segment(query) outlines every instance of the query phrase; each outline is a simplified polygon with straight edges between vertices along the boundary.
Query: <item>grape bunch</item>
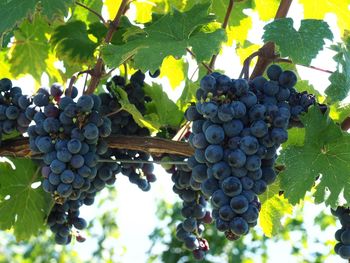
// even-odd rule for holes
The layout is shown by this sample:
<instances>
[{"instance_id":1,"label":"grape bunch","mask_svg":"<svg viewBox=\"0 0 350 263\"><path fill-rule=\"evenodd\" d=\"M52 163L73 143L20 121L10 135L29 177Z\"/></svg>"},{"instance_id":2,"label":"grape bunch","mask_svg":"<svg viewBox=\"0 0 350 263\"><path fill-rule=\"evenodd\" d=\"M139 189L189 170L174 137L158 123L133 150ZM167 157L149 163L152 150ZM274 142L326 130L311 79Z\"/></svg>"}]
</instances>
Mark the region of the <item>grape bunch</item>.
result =
<instances>
[{"instance_id":1,"label":"grape bunch","mask_svg":"<svg viewBox=\"0 0 350 263\"><path fill-rule=\"evenodd\" d=\"M111 121L106 117L102 117L99 111L101 104L100 96L92 95L83 95L76 101L72 100L77 96L78 91L74 87L63 96L63 90L61 86L55 84L48 90L44 88L39 89L33 100L38 110L33 117L35 124L28 128L28 132L31 151L37 153L41 153L43 157L42 175L44 179L42 183L43 189L54 197L56 203L49 216L48 221L50 228L56 235L55 239L58 244L65 244L70 242L72 234L72 225L79 231L87 226L85 220L79 217L79 209L83 204L90 205L94 202L95 194L107 185L115 183L115 174L120 171L119 165L114 163L102 165L98 163L100 156L108 152L108 145L103 139L111 135Z\"/></svg>"},{"instance_id":2,"label":"grape bunch","mask_svg":"<svg viewBox=\"0 0 350 263\"><path fill-rule=\"evenodd\" d=\"M305 91L299 92L293 87L297 82L297 78L294 72L287 70L283 71L280 66L274 64L267 69L266 73L270 81L262 76L257 77L250 82L250 87L254 93L258 96L259 100L266 101L265 95L263 90L269 90L270 94L274 93L271 83L279 87L278 93L275 94L276 101L270 98L267 98L271 103L276 103L280 105L289 109L290 111L289 128L294 127L301 127L301 123L299 119L299 116L304 113L307 112L309 107L316 104L316 99L314 95L310 94ZM266 87L263 86L266 84Z\"/></svg>"},{"instance_id":3,"label":"grape bunch","mask_svg":"<svg viewBox=\"0 0 350 263\"><path fill-rule=\"evenodd\" d=\"M189 138L189 142L195 151L193 157L189 158L188 164L192 171L192 179L201 185L201 190L205 197L209 199L213 208L212 213L217 230L224 232L228 240L235 240L249 232L249 228L256 225L261 206L257 196L266 191L268 185L273 183L277 177L274 166L277 155L276 152L280 145L288 140L288 130L291 118L307 110L308 104L302 100L293 99L296 92L294 86L297 80L296 75L291 71L283 71L278 65L272 65L267 71L268 80L263 77L258 77L248 82L243 79L233 79L216 72L206 76L201 80L200 87L196 92L197 103L189 107L185 114L187 120L192 122L192 133ZM303 103L303 109L299 111L293 110L301 100Z\"/></svg>"},{"instance_id":4,"label":"grape bunch","mask_svg":"<svg viewBox=\"0 0 350 263\"><path fill-rule=\"evenodd\" d=\"M0 80L0 142L3 134L8 135L16 131L22 134L25 133L36 111L32 105L32 101L30 97L26 95L22 95L22 91L21 88L13 86L11 80L4 78Z\"/></svg>"},{"instance_id":5,"label":"grape bunch","mask_svg":"<svg viewBox=\"0 0 350 263\"><path fill-rule=\"evenodd\" d=\"M337 230L335 234L335 239L339 242L335 245L334 250L335 252L344 259L350 260L350 209L340 206L335 210L331 209L331 213L339 219L342 226L339 230Z\"/></svg>"},{"instance_id":6,"label":"grape bunch","mask_svg":"<svg viewBox=\"0 0 350 263\"><path fill-rule=\"evenodd\" d=\"M181 213L184 218L182 222L177 225L176 232L176 237L179 241L183 242L185 247L192 252L195 258L199 260L204 258L205 252L209 250L209 245L206 239L202 235L205 228L204 224L208 224L212 222L211 212L207 210L207 201L201 192L201 185L192 178L190 166L186 165L174 165L166 171L172 174L171 178L174 184L173 191L181 198L183 205L181 211ZM180 157L176 158L174 156L173 160L182 161L185 159Z\"/></svg>"},{"instance_id":7,"label":"grape bunch","mask_svg":"<svg viewBox=\"0 0 350 263\"><path fill-rule=\"evenodd\" d=\"M130 103L134 104L137 109L141 114L145 114L146 110L145 106L145 102L149 102L150 98L146 96L143 90L145 75L140 71L136 71L130 78L130 83L126 84L125 78L117 75L112 78L111 82L108 82L106 86L109 92L100 94L101 102L102 100L101 112L104 114L109 115L111 122L112 135L125 135L150 136L148 129L139 126L134 120L131 114L124 110L120 110L121 106L117 99L115 91L116 87L123 89L127 94ZM147 192L150 188L150 183L155 182L156 178L153 172L154 168L152 163L141 163L144 161L149 161L151 156L148 153L130 150L116 149L111 149L102 156L105 158L109 158L113 157L118 160L129 160L136 161L132 163L124 162L121 163L121 173L129 178L130 182L137 185L142 190Z\"/></svg>"}]
</instances>

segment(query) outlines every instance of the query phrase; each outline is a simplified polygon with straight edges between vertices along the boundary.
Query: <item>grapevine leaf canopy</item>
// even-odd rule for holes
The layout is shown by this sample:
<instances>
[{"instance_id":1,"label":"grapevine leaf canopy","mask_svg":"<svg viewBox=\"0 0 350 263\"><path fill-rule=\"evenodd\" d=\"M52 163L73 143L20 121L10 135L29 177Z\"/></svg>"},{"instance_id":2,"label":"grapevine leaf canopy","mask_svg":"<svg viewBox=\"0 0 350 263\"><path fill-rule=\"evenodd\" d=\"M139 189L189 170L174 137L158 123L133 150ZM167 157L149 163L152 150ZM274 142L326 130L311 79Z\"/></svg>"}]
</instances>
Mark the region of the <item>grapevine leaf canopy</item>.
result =
<instances>
[{"instance_id":1,"label":"grapevine leaf canopy","mask_svg":"<svg viewBox=\"0 0 350 263\"><path fill-rule=\"evenodd\" d=\"M12 29L15 25L21 21L26 17L34 12L37 6L41 10L43 15L50 19L55 18L57 14L67 15L68 10L67 6L73 2L72 0L54 0L56 1L48 0L9 0L7 1L1 1L0 6L0 15L1 19L0 28L0 37L5 32Z\"/></svg>"},{"instance_id":2,"label":"grapevine leaf canopy","mask_svg":"<svg viewBox=\"0 0 350 263\"><path fill-rule=\"evenodd\" d=\"M181 123L183 119L183 112L178 109L177 105L173 101L168 98L167 94L163 91L161 86L155 84L152 86L147 86L144 88L146 94L152 98L152 101L146 104L147 109L148 107L148 112L154 113L158 116L160 125L165 126L170 125L168 126L178 127Z\"/></svg>"},{"instance_id":3,"label":"grapevine leaf canopy","mask_svg":"<svg viewBox=\"0 0 350 263\"><path fill-rule=\"evenodd\" d=\"M293 20L290 18L284 18L282 19L278 19L268 24L264 27L265 31L262 39L266 42L271 41L277 44L283 57L290 57L295 64L309 65L323 47L325 43L324 39L333 40L333 35L327 23L321 20L309 19L301 21L301 25L298 31L293 27Z\"/></svg>"},{"instance_id":4,"label":"grapevine leaf canopy","mask_svg":"<svg viewBox=\"0 0 350 263\"><path fill-rule=\"evenodd\" d=\"M13 227L15 236L19 240L27 239L32 235L36 234L39 229L43 227L46 215L47 215L50 207L50 196L43 191L42 187L32 188L32 184L40 180L40 173L37 166L32 160L26 159L11 159L15 167L14 171L9 162L0 162L0 199L0 228L4 230Z\"/></svg>"},{"instance_id":5,"label":"grapevine leaf canopy","mask_svg":"<svg viewBox=\"0 0 350 263\"><path fill-rule=\"evenodd\" d=\"M332 46L332 50L336 51L337 53L333 58L337 63L337 69L329 78L331 84L327 88L325 92L327 96L327 100L332 103L342 100L346 98L350 89L350 50L349 52L350 44L350 40L349 38L343 43L345 44L340 43Z\"/></svg>"},{"instance_id":6,"label":"grapevine leaf canopy","mask_svg":"<svg viewBox=\"0 0 350 263\"><path fill-rule=\"evenodd\" d=\"M350 170L350 135L341 131L340 127L333 122L328 116L322 115L318 108L314 107L310 109L308 114L302 117L302 121L305 126L305 143L303 146L297 145L288 145L281 153L279 160L285 165L285 169L280 175L281 183L281 187L290 203L294 204L298 203L313 186L319 176L319 183L316 185L315 200L318 203L324 202L334 208L337 204L339 195L343 192L344 197L349 204L350 200L350 180L348 171Z\"/></svg>"},{"instance_id":7,"label":"grapevine leaf canopy","mask_svg":"<svg viewBox=\"0 0 350 263\"><path fill-rule=\"evenodd\" d=\"M94 51L98 44L89 39L87 30L85 22L79 21L73 21L63 25L57 27L54 32L51 39L52 43L56 46L56 51L58 56L62 59L68 59L73 62L84 62L88 61L93 58Z\"/></svg>"},{"instance_id":8,"label":"grapevine leaf canopy","mask_svg":"<svg viewBox=\"0 0 350 263\"><path fill-rule=\"evenodd\" d=\"M107 45L102 50L102 54L105 62L112 67L118 66L130 57L134 56L134 66L144 71L148 70L155 71L160 67L164 58L170 55L176 57L180 57L186 54L186 48L190 46L198 61L208 60L212 54L218 52L222 41L226 38L224 30L220 29L212 32L204 32L200 30L202 26L215 20L215 16L207 14L210 4L208 1L207 3L197 5L188 11L183 13L176 10L171 14L167 14L158 18L154 22L147 25L143 31L136 35L132 35L124 45Z\"/></svg>"},{"instance_id":9,"label":"grapevine leaf canopy","mask_svg":"<svg viewBox=\"0 0 350 263\"><path fill-rule=\"evenodd\" d=\"M43 19L39 17L35 17L32 24L28 21L24 21L20 26L20 30L16 30L14 35L16 39L20 44L14 45L13 51L13 55L10 61L10 68L12 73L16 76L23 74L23 72L28 72L37 79L41 78L42 73L46 71L46 63L42 63L48 58L49 47L48 44L48 40L45 35L46 31L48 27L47 23Z\"/></svg>"}]
</instances>

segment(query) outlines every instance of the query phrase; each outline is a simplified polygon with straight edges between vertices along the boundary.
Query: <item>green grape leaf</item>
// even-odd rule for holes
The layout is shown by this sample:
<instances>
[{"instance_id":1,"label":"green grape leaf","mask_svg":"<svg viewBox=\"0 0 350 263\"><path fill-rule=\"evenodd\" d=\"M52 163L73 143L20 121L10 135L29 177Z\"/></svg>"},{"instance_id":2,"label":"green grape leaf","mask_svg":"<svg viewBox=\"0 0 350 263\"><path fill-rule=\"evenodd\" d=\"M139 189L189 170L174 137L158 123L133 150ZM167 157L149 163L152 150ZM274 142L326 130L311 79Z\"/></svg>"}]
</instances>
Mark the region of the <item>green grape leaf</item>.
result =
<instances>
[{"instance_id":1,"label":"green grape leaf","mask_svg":"<svg viewBox=\"0 0 350 263\"><path fill-rule=\"evenodd\" d=\"M135 105L130 103L128 97L127 93L121 88L119 87L115 87L114 90L116 91L116 95L121 106L121 110L124 110L131 114L134 120L140 127L144 127L148 129L152 132L158 131L161 125L152 118L148 118L143 116L142 115Z\"/></svg>"},{"instance_id":2,"label":"green grape leaf","mask_svg":"<svg viewBox=\"0 0 350 263\"><path fill-rule=\"evenodd\" d=\"M74 0L54 0L56 1L48 0L9 0L0 2L0 15L1 19L0 28L0 36L5 32L12 29L28 16L33 14L36 8L38 3L41 3L39 8L46 17L51 21L58 15L62 15L67 16L68 12L68 6L72 4Z\"/></svg>"},{"instance_id":3,"label":"green grape leaf","mask_svg":"<svg viewBox=\"0 0 350 263\"><path fill-rule=\"evenodd\" d=\"M163 90L161 86L156 84L151 85L153 86L148 86L148 85L144 87L145 94L152 98L152 101L146 104L146 107L151 110L147 113L155 113L158 117L159 123L162 127L166 126L179 127L184 117L183 113L172 100L169 99L167 94Z\"/></svg>"},{"instance_id":4,"label":"green grape leaf","mask_svg":"<svg viewBox=\"0 0 350 263\"><path fill-rule=\"evenodd\" d=\"M45 61L48 57L49 49L48 40L46 36L46 33L51 31L46 21L39 17L35 17L32 23L27 20L23 22L20 26L18 30L15 30L14 35L16 40L13 46L12 55L10 61L10 69L12 74L16 77L27 73L32 75L36 80L40 80L42 75L46 70L46 65Z\"/></svg>"},{"instance_id":5,"label":"green grape leaf","mask_svg":"<svg viewBox=\"0 0 350 263\"><path fill-rule=\"evenodd\" d=\"M35 8L36 5L38 1L36 0L28 0L24 1L20 0L13 0L11 1L2 1L0 5L0 15L1 19L0 28L0 36L5 32L11 29L30 14Z\"/></svg>"},{"instance_id":6,"label":"green grape leaf","mask_svg":"<svg viewBox=\"0 0 350 263\"><path fill-rule=\"evenodd\" d=\"M52 200L50 196L42 190L42 186L33 189L32 184L41 181L41 176L40 169L31 159L10 159L16 168L14 170L9 162L0 162L0 170L1 174L0 179L0 228L4 230L13 228L17 240L22 240L27 239L32 235L37 234L38 230L42 228L45 223L45 220L51 206Z\"/></svg>"},{"instance_id":7,"label":"green grape leaf","mask_svg":"<svg viewBox=\"0 0 350 263\"><path fill-rule=\"evenodd\" d=\"M329 78L329 81L332 83L326 88L325 92L327 96L327 100L329 103L333 103L337 101L340 101L347 97L348 93L350 89L350 75L345 74L338 71L334 71Z\"/></svg>"},{"instance_id":8,"label":"green grape leaf","mask_svg":"<svg viewBox=\"0 0 350 263\"><path fill-rule=\"evenodd\" d=\"M56 1L48 0L39 0L41 1L36 1L40 3L41 3L42 11L42 12L50 21L54 18L59 15L67 16L68 14L68 7L72 5L73 5L74 1L72 0L54 0Z\"/></svg>"},{"instance_id":9,"label":"green grape leaf","mask_svg":"<svg viewBox=\"0 0 350 263\"><path fill-rule=\"evenodd\" d=\"M292 214L293 210L293 205L289 204L287 198L286 200L283 196L275 195L263 202L259 216L259 223L264 233L267 237L271 237L279 232L282 227L281 221L282 217L288 214Z\"/></svg>"},{"instance_id":10,"label":"green grape leaf","mask_svg":"<svg viewBox=\"0 0 350 263\"><path fill-rule=\"evenodd\" d=\"M305 142L305 129L301 128L292 128L288 130L288 138L287 142L283 143L282 146L283 149L287 148L289 146L303 146Z\"/></svg>"},{"instance_id":11,"label":"green grape leaf","mask_svg":"<svg viewBox=\"0 0 350 263\"><path fill-rule=\"evenodd\" d=\"M219 50L221 44L226 38L224 30L220 29L213 32L205 32L201 31L202 27L215 19L214 15L208 15L209 1L208 3L196 5L191 9L183 13L176 10L171 14L167 14L159 18L154 22L148 24L144 29L143 34L133 34L124 45L107 45L102 48L102 55L107 65L111 67L117 67L131 57L133 57L134 66L144 71L149 70L153 72L161 66L163 59L170 55L178 58L186 54L186 48L191 46L196 56L199 61L208 60L211 56Z\"/></svg>"},{"instance_id":12,"label":"green grape leaf","mask_svg":"<svg viewBox=\"0 0 350 263\"><path fill-rule=\"evenodd\" d=\"M315 58L319 51L322 50L325 43L324 39L333 40L333 35L326 21L310 19L301 21L301 25L298 31L293 27L293 20L290 18L284 18L275 20L264 27L265 31L262 39L266 42L270 41L275 42L278 46L282 56L285 57L290 57L294 63L305 65L310 65L312 59Z\"/></svg>"},{"instance_id":13,"label":"green grape leaf","mask_svg":"<svg viewBox=\"0 0 350 263\"><path fill-rule=\"evenodd\" d=\"M336 51L337 53L333 58L337 63L337 69L334 73L330 75L329 79L331 83L327 88L325 92L327 96L327 102L332 103L336 103L334 102L340 101L346 98L349 92L350 88L350 43L344 42L346 43L341 43L332 46L332 50Z\"/></svg>"},{"instance_id":14,"label":"green grape leaf","mask_svg":"<svg viewBox=\"0 0 350 263\"><path fill-rule=\"evenodd\" d=\"M139 27L132 25L128 18L125 16L123 16L120 21L118 28L118 29L113 35L113 39L112 37L111 43L115 45L121 45L125 44L126 40L126 39L130 38L136 34L141 33L139 32L144 33L143 32ZM90 24L89 25L88 33L93 35L94 36L98 39L98 42L101 42L105 37L108 30L105 25L99 22L95 22Z\"/></svg>"},{"instance_id":15,"label":"green grape leaf","mask_svg":"<svg viewBox=\"0 0 350 263\"><path fill-rule=\"evenodd\" d=\"M317 107L312 107L301 119L305 127L305 141L303 146L290 145L284 148L277 162L284 164L285 168L279 175L281 181L280 185L286 197L291 204L297 204L313 186L318 177L319 182L316 186L315 199L317 203L323 202L334 207L337 205L339 195L343 192L344 197L349 204L350 202L350 179L348 173L350 166L350 135L342 131L339 126L332 121L327 114L323 115Z\"/></svg>"},{"instance_id":16,"label":"green grape leaf","mask_svg":"<svg viewBox=\"0 0 350 263\"><path fill-rule=\"evenodd\" d=\"M94 58L94 52L98 44L89 39L87 30L86 25L83 21L73 21L57 27L52 35L51 40L50 40L54 47L58 57L63 60L67 60L73 63L85 63L89 61Z\"/></svg>"}]
</instances>

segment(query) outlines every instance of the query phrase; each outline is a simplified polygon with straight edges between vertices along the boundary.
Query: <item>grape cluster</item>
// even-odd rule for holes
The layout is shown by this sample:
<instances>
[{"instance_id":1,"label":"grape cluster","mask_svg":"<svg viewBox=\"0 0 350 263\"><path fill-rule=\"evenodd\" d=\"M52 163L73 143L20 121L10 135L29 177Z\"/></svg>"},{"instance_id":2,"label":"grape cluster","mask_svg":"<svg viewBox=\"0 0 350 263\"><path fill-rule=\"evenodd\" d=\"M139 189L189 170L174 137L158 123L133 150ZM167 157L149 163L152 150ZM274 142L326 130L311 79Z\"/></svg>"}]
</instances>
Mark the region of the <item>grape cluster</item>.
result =
<instances>
[{"instance_id":1,"label":"grape cluster","mask_svg":"<svg viewBox=\"0 0 350 263\"><path fill-rule=\"evenodd\" d=\"M249 82L243 79L233 79L216 72L206 76L201 80L200 87L196 92L197 103L188 108L185 115L188 121L192 122L192 133L189 138L190 145L195 149L194 156L188 159L188 164L192 171L191 179L200 184L201 190L205 197L209 199L213 208L212 215L218 230L224 232L228 240L235 240L249 232L249 228L256 225L261 206L257 196L265 192L268 185L273 183L277 177L274 167L276 152L280 145L288 140L287 130L291 119L307 109L308 104L299 96L294 88L297 80L296 75L291 71L283 71L278 65L272 65L267 71L268 80L263 77L258 77ZM304 107L298 111L294 110L297 104L302 101Z\"/></svg>"},{"instance_id":2,"label":"grape cluster","mask_svg":"<svg viewBox=\"0 0 350 263\"><path fill-rule=\"evenodd\" d=\"M339 219L342 226L341 229L337 230L335 234L335 239L339 242L335 245L334 250L335 252L344 259L350 260L350 210L349 208L341 207L337 207L337 209L335 210L331 209L331 213Z\"/></svg>"},{"instance_id":3,"label":"grape cluster","mask_svg":"<svg viewBox=\"0 0 350 263\"><path fill-rule=\"evenodd\" d=\"M30 97L26 95L22 95L22 91L21 88L13 86L11 80L4 78L0 80L0 142L3 134L8 135L16 131L21 133L25 133L33 117L36 112L35 108L31 105L32 101Z\"/></svg>"},{"instance_id":4,"label":"grape cluster","mask_svg":"<svg viewBox=\"0 0 350 263\"><path fill-rule=\"evenodd\" d=\"M192 179L191 170L188 165L174 165L166 171L172 174L172 180L174 184L173 191L181 198L183 205L181 212L182 215L185 219L177 225L176 234L177 239L184 243L186 249L192 251L195 258L200 260L204 258L205 252L209 250L209 245L206 239L202 237L205 228L204 224L208 224L212 222L211 212L207 210L207 201L201 192L201 184ZM174 156L173 160L182 161L185 159L180 157L176 158Z\"/></svg>"},{"instance_id":5,"label":"grape cluster","mask_svg":"<svg viewBox=\"0 0 350 263\"><path fill-rule=\"evenodd\" d=\"M136 71L130 78L130 83L127 84L124 78L118 75L113 77L111 81L107 83L107 88L110 92L99 94L102 102L101 111L104 114L108 114L111 122L112 135L125 135L150 136L148 129L139 126L134 120L131 114L126 111L122 110L120 105L115 95L115 88L118 87L124 90L127 94L130 103L134 104L137 109L142 115L146 113L145 102L150 101L150 98L146 96L143 90L145 75L140 71ZM156 178L153 172L154 168L152 163L142 163L142 161L149 161L151 156L148 153L130 150L116 149L111 149L102 156L105 158L111 158L111 156L118 160L126 160L139 161L139 163L135 163L121 162L121 173L129 178L130 182L137 185L142 190L147 192L150 188L150 183L155 182Z\"/></svg>"},{"instance_id":6,"label":"grape cluster","mask_svg":"<svg viewBox=\"0 0 350 263\"><path fill-rule=\"evenodd\" d=\"M70 242L72 233L72 226L79 230L86 227L86 221L79 217L79 209L83 204L90 205L94 202L95 194L107 185L115 183L115 174L121 170L117 163L98 165L99 157L108 151L108 145L103 139L111 135L111 121L106 117L102 117L99 111L101 104L100 96L92 95L83 95L76 101L72 100L77 96L77 90L74 88L63 97L63 90L61 86L55 84L48 90L44 88L39 89L33 100L35 105L39 110L34 116L35 124L28 128L30 147L32 151L43 155L42 174L44 178L42 185L44 190L52 194L56 203L49 216L48 221L50 228L56 235L55 239L58 244L65 244ZM82 240L78 235L76 240Z\"/></svg>"}]
</instances>

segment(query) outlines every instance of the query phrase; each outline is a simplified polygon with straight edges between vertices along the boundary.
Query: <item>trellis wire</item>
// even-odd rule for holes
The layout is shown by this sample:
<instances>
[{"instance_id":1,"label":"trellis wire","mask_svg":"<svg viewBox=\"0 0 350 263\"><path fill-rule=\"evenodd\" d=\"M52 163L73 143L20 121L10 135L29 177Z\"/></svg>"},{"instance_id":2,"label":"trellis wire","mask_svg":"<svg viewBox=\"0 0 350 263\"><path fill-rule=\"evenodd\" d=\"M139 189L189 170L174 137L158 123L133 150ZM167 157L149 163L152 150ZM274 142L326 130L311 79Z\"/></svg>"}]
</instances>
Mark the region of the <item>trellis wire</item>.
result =
<instances>
[{"instance_id":1,"label":"trellis wire","mask_svg":"<svg viewBox=\"0 0 350 263\"><path fill-rule=\"evenodd\" d=\"M134 164L142 163L146 163L165 164L184 165L188 164L187 163L186 161L165 161L147 160L137 160L119 159L99 159L98 162L101 163L117 163L115 162L122 163L136 163ZM30 158L31 159L36 160L40 160L44 159L42 157L38 157L33 156L28 158ZM26 158L28 157L15 157L18 158Z\"/></svg>"}]
</instances>

